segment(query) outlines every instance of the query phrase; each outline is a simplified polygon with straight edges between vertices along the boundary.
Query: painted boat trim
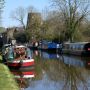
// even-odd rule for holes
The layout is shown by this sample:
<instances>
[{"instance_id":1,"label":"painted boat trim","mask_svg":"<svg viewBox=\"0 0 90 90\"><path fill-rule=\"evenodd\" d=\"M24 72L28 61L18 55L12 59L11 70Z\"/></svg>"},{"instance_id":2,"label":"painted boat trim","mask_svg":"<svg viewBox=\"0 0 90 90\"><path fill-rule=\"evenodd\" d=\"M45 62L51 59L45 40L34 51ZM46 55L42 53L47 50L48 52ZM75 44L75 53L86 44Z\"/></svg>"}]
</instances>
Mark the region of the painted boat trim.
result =
<instances>
[{"instance_id":1,"label":"painted boat trim","mask_svg":"<svg viewBox=\"0 0 90 90\"><path fill-rule=\"evenodd\" d=\"M8 66L19 67L17 66L23 67L30 66L34 65L34 61L30 62L20 62L22 63L18 62L20 63L8 62L8 64L7 62Z\"/></svg>"},{"instance_id":2,"label":"painted boat trim","mask_svg":"<svg viewBox=\"0 0 90 90\"><path fill-rule=\"evenodd\" d=\"M20 61L23 61L23 63L32 62L35 60L33 59L29 59L25 60L19 60L15 61L17 60L11 61L7 61L9 64L9 62L12 63L20 63Z\"/></svg>"},{"instance_id":3,"label":"painted boat trim","mask_svg":"<svg viewBox=\"0 0 90 90\"><path fill-rule=\"evenodd\" d=\"M32 78L36 76L34 75L23 75L22 79L23 78ZM21 78L21 76L17 75L15 75L15 78Z\"/></svg>"}]
</instances>

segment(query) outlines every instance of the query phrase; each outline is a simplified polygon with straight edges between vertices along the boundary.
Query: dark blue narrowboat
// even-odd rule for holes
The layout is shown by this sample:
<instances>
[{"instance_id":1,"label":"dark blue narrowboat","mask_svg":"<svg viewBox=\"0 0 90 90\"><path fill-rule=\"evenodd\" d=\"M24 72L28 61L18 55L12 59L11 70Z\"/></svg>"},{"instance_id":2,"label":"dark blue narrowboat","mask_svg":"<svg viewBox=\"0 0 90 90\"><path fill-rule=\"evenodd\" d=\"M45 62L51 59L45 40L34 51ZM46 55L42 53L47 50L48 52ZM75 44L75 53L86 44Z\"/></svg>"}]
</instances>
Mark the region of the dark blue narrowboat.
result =
<instances>
[{"instance_id":1,"label":"dark blue narrowboat","mask_svg":"<svg viewBox=\"0 0 90 90\"><path fill-rule=\"evenodd\" d=\"M60 44L58 43L46 41L42 41L39 45L39 47L38 48L42 50L46 50L50 51L54 50L52 51L56 50L55 51L60 48Z\"/></svg>"}]
</instances>

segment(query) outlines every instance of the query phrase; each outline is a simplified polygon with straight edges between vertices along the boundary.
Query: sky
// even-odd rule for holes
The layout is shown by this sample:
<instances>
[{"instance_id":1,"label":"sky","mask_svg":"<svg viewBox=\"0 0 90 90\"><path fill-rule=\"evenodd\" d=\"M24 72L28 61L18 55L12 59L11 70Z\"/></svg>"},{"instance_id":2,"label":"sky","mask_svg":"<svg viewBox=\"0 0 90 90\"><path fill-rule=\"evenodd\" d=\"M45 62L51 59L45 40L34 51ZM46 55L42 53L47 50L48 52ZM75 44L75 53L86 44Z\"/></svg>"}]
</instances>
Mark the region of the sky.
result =
<instances>
[{"instance_id":1,"label":"sky","mask_svg":"<svg viewBox=\"0 0 90 90\"><path fill-rule=\"evenodd\" d=\"M40 12L46 7L48 7L50 2L49 1L51 0L5 0L5 4L4 11L2 15L3 19L2 17L2 26L4 27L8 27L17 26L20 24L14 20L12 20L11 16L12 10L13 12L16 8L20 7L24 7L26 8L30 6L36 7L35 8ZM26 19L25 22L26 24Z\"/></svg>"}]
</instances>

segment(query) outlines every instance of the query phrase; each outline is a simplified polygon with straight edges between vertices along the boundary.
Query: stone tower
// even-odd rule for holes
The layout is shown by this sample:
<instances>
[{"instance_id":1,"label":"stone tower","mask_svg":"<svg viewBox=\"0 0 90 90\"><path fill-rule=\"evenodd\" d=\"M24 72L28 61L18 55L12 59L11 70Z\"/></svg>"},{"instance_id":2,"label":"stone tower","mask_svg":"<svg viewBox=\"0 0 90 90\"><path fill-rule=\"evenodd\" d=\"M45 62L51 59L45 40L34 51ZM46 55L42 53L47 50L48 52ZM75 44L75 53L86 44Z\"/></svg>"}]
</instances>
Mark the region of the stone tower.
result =
<instances>
[{"instance_id":1,"label":"stone tower","mask_svg":"<svg viewBox=\"0 0 90 90\"><path fill-rule=\"evenodd\" d=\"M41 25L42 23L41 13L36 13L30 12L32 13L28 13L27 24L26 28L29 30L33 28L34 26L33 25L37 22L39 22L37 23Z\"/></svg>"},{"instance_id":2,"label":"stone tower","mask_svg":"<svg viewBox=\"0 0 90 90\"><path fill-rule=\"evenodd\" d=\"M28 13L27 24L26 29L30 37L29 40L31 40L33 42L37 41L39 39L37 38L39 35L42 23L41 13L35 13L31 12L33 13Z\"/></svg>"}]
</instances>

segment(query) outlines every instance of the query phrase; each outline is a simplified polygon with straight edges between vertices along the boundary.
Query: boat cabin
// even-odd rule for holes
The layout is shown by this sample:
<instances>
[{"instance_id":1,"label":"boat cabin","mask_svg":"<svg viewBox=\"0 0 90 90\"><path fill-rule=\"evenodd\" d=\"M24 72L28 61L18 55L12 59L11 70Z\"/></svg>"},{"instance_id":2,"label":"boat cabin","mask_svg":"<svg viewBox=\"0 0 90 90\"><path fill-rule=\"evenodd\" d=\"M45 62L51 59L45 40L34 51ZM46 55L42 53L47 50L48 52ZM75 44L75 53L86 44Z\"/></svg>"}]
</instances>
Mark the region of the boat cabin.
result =
<instances>
[{"instance_id":1,"label":"boat cabin","mask_svg":"<svg viewBox=\"0 0 90 90\"><path fill-rule=\"evenodd\" d=\"M21 45L22 46L15 46L14 49L14 56L16 60L20 59L18 60L23 59L31 59L32 58L31 55L30 49L26 47Z\"/></svg>"},{"instance_id":2,"label":"boat cabin","mask_svg":"<svg viewBox=\"0 0 90 90\"><path fill-rule=\"evenodd\" d=\"M4 52L6 54L4 55L7 60L20 60L31 59L32 58L31 55L30 49L22 45L18 46L14 46L6 48Z\"/></svg>"},{"instance_id":3,"label":"boat cabin","mask_svg":"<svg viewBox=\"0 0 90 90\"><path fill-rule=\"evenodd\" d=\"M88 42L78 42L76 43L65 43L64 45L64 49L75 50L84 50L85 46L87 43ZM90 44L89 43L89 45L90 45Z\"/></svg>"},{"instance_id":4,"label":"boat cabin","mask_svg":"<svg viewBox=\"0 0 90 90\"><path fill-rule=\"evenodd\" d=\"M62 50L63 50L63 53L67 53L77 55L90 55L90 43L88 42L77 42L75 43L64 43L64 46Z\"/></svg>"}]
</instances>

